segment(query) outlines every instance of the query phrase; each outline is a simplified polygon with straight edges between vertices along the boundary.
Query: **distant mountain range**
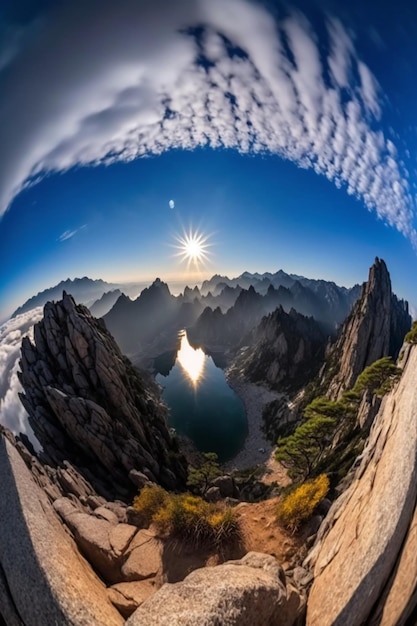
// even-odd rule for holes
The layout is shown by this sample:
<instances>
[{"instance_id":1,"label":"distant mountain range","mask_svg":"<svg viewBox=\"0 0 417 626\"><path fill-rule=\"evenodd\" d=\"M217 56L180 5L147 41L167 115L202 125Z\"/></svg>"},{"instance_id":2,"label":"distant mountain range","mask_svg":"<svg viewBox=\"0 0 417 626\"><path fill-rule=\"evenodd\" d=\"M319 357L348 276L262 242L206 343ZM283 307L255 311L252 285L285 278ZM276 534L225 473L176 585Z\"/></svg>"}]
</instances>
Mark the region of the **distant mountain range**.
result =
<instances>
[{"instance_id":1,"label":"distant mountain range","mask_svg":"<svg viewBox=\"0 0 417 626\"><path fill-rule=\"evenodd\" d=\"M158 279L145 289L139 284L124 285L91 279L87 277L66 280L33 296L14 312L14 316L51 301L59 301L64 291L71 294L77 302L87 305L95 317L103 317L123 352L132 355L142 352L157 354L160 346L164 349L172 349L173 343L172 338L179 329L186 328L190 330L190 339L203 345L217 345L227 348L240 346L246 335L261 321L262 317L271 313L280 305L287 314L292 309L304 315L313 317L331 333L343 322L360 294L360 285L349 288L339 286L332 282L307 278L279 270L274 273L266 272L262 274L245 272L235 278L217 275L203 282L202 287L186 287L181 295L174 296L166 283ZM129 296L135 296L140 293L133 301Z\"/></svg>"},{"instance_id":2,"label":"distant mountain range","mask_svg":"<svg viewBox=\"0 0 417 626\"><path fill-rule=\"evenodd\" d=\"M91 307L95 305L96 301L102 298L103 294L119 289L120 291L129 295L136 295L143 288L144 284L119 284L109 283L100 279L97 280L86 277L72 279L67 278L56 285L40 292L29 299L21 306L14 311L11 317L15 317L18 315L40 306L44 306L49 301L56 301L62 298L63 290L71 294L78 303ZM99 317L109 310L115 301L110 302L111 298L108 295L106 301L111 303L105 312L105 306L101 307L97 307L95 315Z\"/></svg>"}]
</instances>

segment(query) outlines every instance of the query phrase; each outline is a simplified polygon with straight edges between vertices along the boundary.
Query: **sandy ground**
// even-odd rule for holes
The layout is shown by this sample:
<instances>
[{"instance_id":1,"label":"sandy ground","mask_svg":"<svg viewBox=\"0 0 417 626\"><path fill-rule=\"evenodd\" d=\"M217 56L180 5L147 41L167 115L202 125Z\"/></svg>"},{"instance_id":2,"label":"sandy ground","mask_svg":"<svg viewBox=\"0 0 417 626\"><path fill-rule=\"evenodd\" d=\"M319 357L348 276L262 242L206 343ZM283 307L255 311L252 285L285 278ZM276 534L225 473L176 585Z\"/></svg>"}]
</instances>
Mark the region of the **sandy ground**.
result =
<instances>
[{"instance_id":1,"label":"sandy ground","mask_svg":"<svg viewBox=\"0 0 417 626\"><path fill-rule=\"evenodd\" d=\"M243 449L231 460L224 464L224 468L229 471L236 469L243 469L257 465L267 463L271 455L273 448L271 444L265 437L261 429L262 421L262 415L265 405L274 400L279 398L283 395L256 384L244 381L231 375L226 372L227 381L230 386L244 403L247 418L248 428L248 434Z\"/></svg>"}]
</instances>

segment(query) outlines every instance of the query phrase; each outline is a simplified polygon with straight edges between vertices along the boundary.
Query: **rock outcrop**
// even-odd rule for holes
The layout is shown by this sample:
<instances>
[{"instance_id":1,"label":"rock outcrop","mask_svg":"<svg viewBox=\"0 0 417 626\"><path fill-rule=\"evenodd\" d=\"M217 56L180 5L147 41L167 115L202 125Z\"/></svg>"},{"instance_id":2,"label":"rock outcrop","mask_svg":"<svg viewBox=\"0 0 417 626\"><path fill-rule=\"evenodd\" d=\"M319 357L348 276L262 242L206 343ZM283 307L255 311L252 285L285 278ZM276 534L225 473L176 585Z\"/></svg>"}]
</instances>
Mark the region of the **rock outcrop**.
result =
<instances>
[{"instance_id":1,"label":"rock outcrop","mask_svg":"<svg viewBox=\"0 0 417 626\"><path fill-rule=\"evenodd\" d=\"M417 391L415 383L417 368L417 346L405 346L401 361L404 370L400 382L385 398L372 426L371 434L352 484L332 506L319 531L317 542L309 556L306 565L314 566L314 581L308 601L307 626L358 626L365 624L375 626L398 626L414 624L417 610L417 505Z\"/></svg>"},{"instance_id":2,"label":"rock outcrop","mask_svg":"<svg viewBox=\"0 0 417 626\"><path fill-rule=\"evenodd\" d=\"M312 318L308 318L292 309L287 313L280 307L263 319L251 335L250 345L236 361L235 365L251 382L260 382L280 391L297 390L311 380L313 376L317 374L323 362L327 337L318 323Z\"/></svg>"},{"instance_id":3,"label":"rock outcrop","mask_svg":"<svg viewBox=\"0 0 417 626\"><path fill-rule=\"evenodd\" d=\"M41 460L51 466L62 466L68 461L91 482L99 493L116 497L131 497L133 486L129 479L129 472L134 469L142 472L151 480L171 489L183 484L186 477L185 461L178 453L166 424L166 408L159 399L159 390L153 382L141 375L120 352L114 340L100 321L96 320L84 306L76 304L71 296L64 294L63 301L45 304L43 320L34 326L34 344L27 338L23 339L20 379L25 392L20 397L28 413L31 426L42 447Z\"/></svg>"},{"instance_id":4,"label":"rock outcrop","mask_svg":"<svg viewBox=\"0 0 417 626\"><path fill-rule=\"evenodd\" d=\"M252 552L237 561L230 561L222 565L195 570L182 582L174 584L166 584L149 599L144 602L126 622L126 626L211 626L215 625L230 626L252 626L257 623L266 626L293 626L303 613L304 605L303 599L291 584L286 586L284 572L273 556Z\"/></svg>"},{"instance_id":5,"label":"rock outcrop","mask_svg":"<svg viewBox=\"0 0 417 626\"><path fill-rule=\"evenodd\" d=\"M376 258L374 265L370 268L368 281L363 285L361 295L341 329L337 340L330 350L327 359L327 364L321 376L322 384L328 396L333 399L339 399L344 390L351 388L364 368L382 357L391 356L396 360L405 335L411 327L411 318L408 311L408 303L399 299L392 293L390 277L384 261Z\"/></svg>"},{"instance_id":6,"label":"rock outcrop","mask_svg":"<svg viewBox=\"0 0 417 626\"><path fill-rule=\"evenodd\" d=\"M2 617L7 626L57 626L77 626L82 624L100 626L121 626L123 619L110 602L104 585L95 575L89 565L80 555L71 539L62 526L46 495L36 484L30 472L16 449L4 436L0 434L0 477L1 487L0 510L0 623Z\"/></svg>"}]
</instances>

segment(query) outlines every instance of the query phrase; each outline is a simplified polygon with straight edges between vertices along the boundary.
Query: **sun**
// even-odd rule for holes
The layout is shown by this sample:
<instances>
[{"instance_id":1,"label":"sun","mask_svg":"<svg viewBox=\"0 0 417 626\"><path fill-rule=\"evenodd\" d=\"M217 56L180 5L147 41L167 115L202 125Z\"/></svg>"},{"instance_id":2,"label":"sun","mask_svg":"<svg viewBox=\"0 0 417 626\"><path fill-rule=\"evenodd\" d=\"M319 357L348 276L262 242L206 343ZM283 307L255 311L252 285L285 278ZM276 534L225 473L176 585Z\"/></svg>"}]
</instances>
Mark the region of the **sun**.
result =
<instances>
[{"instance_id":1,"label":"sun","mask_svg":"<svg viewBox=\"0 0 417 626\"><path fill-rule=\"evenodd\" d=\"M177 256L181 257L181 260L187 262L187 269L193 267L196 269L200 269L208 261L209 255L208 248L210 247L210 243L208 243L209 236L205 235L196 231L189 230L189 233L184 233L183 237L177 237L178 245L175 246L178 250Z\"/></svg>"}]
</instances>

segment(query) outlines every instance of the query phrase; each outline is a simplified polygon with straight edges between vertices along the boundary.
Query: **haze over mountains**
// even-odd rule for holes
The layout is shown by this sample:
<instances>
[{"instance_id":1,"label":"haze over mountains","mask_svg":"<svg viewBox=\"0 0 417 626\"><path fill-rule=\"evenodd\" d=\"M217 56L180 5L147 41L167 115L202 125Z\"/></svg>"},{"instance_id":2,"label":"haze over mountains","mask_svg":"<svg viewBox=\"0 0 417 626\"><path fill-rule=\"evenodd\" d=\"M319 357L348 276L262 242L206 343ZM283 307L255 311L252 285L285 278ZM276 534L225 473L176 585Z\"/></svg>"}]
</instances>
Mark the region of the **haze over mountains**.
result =
<instances>
[{"instance_id":1,"label":"haze over mountains","mask_svg":"<svg viewBox=\"0 0 417 626\"><path fill-rule=\"evenodd\" d=\"M135 295L143 288L143 283L122 285L109 283L100 279L93 279L85 277L72 279L68 278L54 286L44 290L33 296L26 301L14 311L11 317L15 317L20 314L40 306L44 306L48 301L59 300L62 296L63 291L71 293L78 303L88 306L93 306L97 300L101 299L104 293L123 288L124 293Z\"/></svg>"}]
</instances>

